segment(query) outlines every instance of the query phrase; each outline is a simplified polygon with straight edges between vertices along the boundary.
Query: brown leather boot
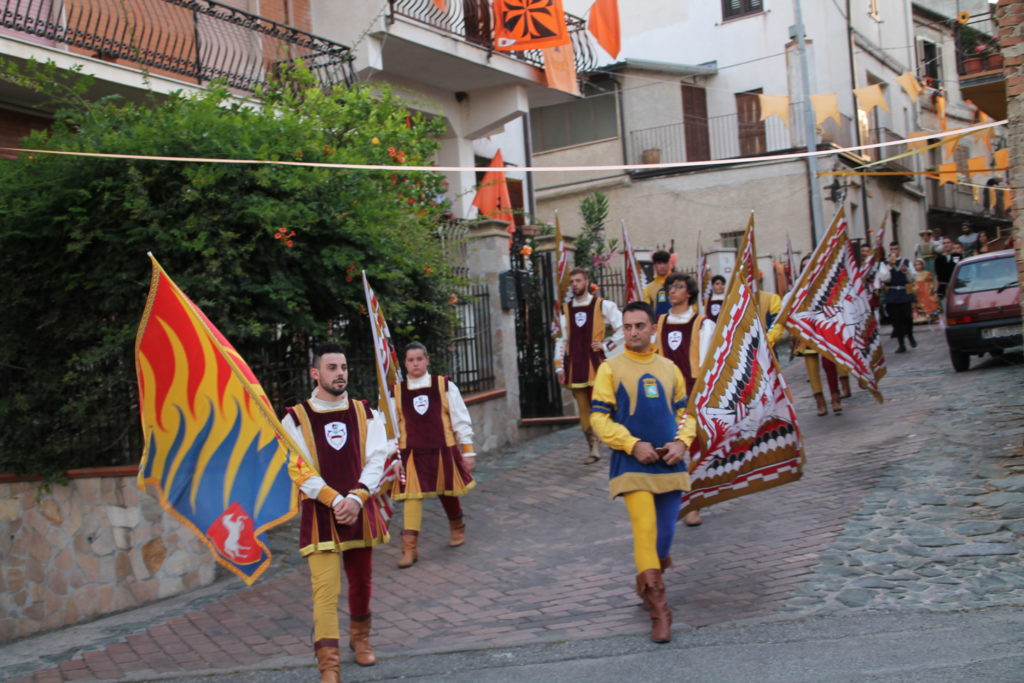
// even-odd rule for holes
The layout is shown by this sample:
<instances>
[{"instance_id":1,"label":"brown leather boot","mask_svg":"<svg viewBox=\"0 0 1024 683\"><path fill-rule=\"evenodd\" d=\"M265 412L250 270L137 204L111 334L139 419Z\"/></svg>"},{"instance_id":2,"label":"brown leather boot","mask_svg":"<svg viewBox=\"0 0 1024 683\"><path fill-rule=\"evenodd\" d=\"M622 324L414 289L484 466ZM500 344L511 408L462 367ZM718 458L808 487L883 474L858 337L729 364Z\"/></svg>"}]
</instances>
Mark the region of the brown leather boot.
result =
<instances>
[{"instance_id":1,"label":"brown leather boot","mask_svg":"<svg viewBox=\"0 0 1024 683\"><path fill-rule=\"evenodd\" d=\"M418 531L402 530L402 554L397 566L400 568L408 568L417 561L418 557L417 547L418 543Z\"/></svg>"},{"instance_id":2,"label":"brown leather boot","mask_svg":"<svg viewBox=\"0 0 1024 683\"><path fill-rule=\"evenodd\" d=\"M448 545L451 547L457 547L463 545L465 541L465 524L462 515L453 519L449 519L450 533L450 540Z\"/></svg>"},{"instance_id":3,"label":"brown leather boot","mask_svg":"<svg viewBox=\"0 0 1024 683\"><path fill-rule=\"evenodd\" d=\"M832 412L837 415L842 413L841 397L839 393L831 393L831 402Z\"/></svg>"},{"instance_id":4,"label":"brown leather boot","mask_svg":"<svg viewBox=\"0 0 1024 683\"><path fill-rule=\"evenodd\" d=\"M672 615L668 606L666 592L660 568L642 571L638 577L638 584L641 588L645 604L651 604L648 609L652 622L651 640L655 643L665 643L671 640Z\"/></svg>"},{"instance_id":5,"label":"brown leather boot","mask_svg":"<svg viewBox=\"0 0 1024 683\"><path fill-rule=\"evenodd\" d=\"M827 415L828 410L827 405L824 398L823 393L819 392L814 394L814 396L817 406L817 415L822 416Z\"/></svg>"},{"instance_id":6,"label":"brown leather boot","mask_svg":"<svg viewBox=\"0 0 1024 683\"><path fill-rule=\"evenodd\" d=\"M349 641L350 647L354 653L356 663L362 666L372 666L377 662L374 651L369 641L369 637L371 626L371 614L360 618L354 617L350 617L350 637Z\"/></svg>"},{"instance_id":7,"label":"brown leather boot","mask_svg":"<svg viewBox=\"0 0 1024 683\"><path fill-rule=\"evenodd\" d=\"M641 598L644 609L650 611L652 607L652 604L649 596L645 590L644 578L644 573L636 574L636 593Z\"/></svg>"},{"instance_id":8,"label":"brown leather boot","mask_svg":"<svg viewBox=\"0 0 1024 683\"><path fill-rule=\"evenodd\" d=\"M841 398L851 398L851 390L849 376L839 376L839 381L841 392Z\"/></svg>"},{"instance_id":9,"label":"brown leather boot","mask_svg":"<svg viewBox=\"0 0 1024 683\"><path fill-rule=\"evenodd\" d=\"M340 659L338 643L338 639L328 638L324 638L315 642L314 646L320 674L320 683L341 683L340 668Z\"/></svg>"}]
</instances>

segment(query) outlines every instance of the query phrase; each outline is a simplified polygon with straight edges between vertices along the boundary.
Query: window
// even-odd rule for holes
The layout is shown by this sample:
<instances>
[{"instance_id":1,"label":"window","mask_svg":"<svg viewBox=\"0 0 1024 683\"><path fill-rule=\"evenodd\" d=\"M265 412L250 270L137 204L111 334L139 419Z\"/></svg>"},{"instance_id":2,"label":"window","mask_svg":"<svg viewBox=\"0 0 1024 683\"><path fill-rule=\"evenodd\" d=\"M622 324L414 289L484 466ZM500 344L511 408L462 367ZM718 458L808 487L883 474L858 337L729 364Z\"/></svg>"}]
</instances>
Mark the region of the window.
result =
<instances>
[{"instance_id":1,"label":"window","mask_svg":"<svg viewBox=\"0 0 1024 683\"><path fill-rule=\"evenodd\" d=\"M918 74L926 86L937 88L941 87L942 77L941 50L936 43L922 39L918 41Z\"/></svg>"},{"instance_id":2,"label":"window","mask_svg":"<svg viewBox=\"0 0 1024 683\"><path fill-rule=\"evenodd\" d=\"M760 98L761 88L747 93L737 93L735 97L737 108L737 123L740 154L745 157L765 153L767 149L765 125L761 118Z\"/></svg>"},{"instance_id":3,"label":"window","mask_svg":"<svg viewBox=\"0 0 1024 683\"><path fill-rule=\"evenodd\" d=\"M762 0L722 0L723 15L723 19L727 19L760 12L763 10L763 5Z\"/></svg>"},{"instance_id":4,"label":"window","mask_svg":"<svg viewBox=\"0 0 1024 683\"><path fill-rule=\"evenodd\" d=\"M618 137L617 99L613 83L606 82L598 85L589 85L583 89L584 98L570 102L533 109L530 114L532 138L535 151L543 151Z\"/></svg>"},{"instance_id":5,"label":"window","mask_svg":"<svg viewBox=\"0 0 1024 683\"><path fill-rule=\"evenodd\" d=\"M722 243L722 249L738 249L745 231L740 230L720 233L719 241Z\"/></svg>"},{"instance_id":6,"label":"window","mask_svg":"<svg viewBox=\"0 0 1024 683\"><path fill-rule=\"evenodd\" d=\"M953 287L954 294L964 294L982 291L1003 289L1017 285L1018 281L1015 260L1010 257L979 261L961 266Z\"/></svg>"},{"instance_id":7,"label":"window","mask_svg":"<svg viewBox=\"0 0 1024 683\"><path fill-rule=\"evenodd\" d=\"M684 126L684 138L686 154L685 161L699 161L710 160L711 156L709 130L709 123L706 100L706 93L704 88L682 83L682 95Z\"/></svg>"}]
</instances>

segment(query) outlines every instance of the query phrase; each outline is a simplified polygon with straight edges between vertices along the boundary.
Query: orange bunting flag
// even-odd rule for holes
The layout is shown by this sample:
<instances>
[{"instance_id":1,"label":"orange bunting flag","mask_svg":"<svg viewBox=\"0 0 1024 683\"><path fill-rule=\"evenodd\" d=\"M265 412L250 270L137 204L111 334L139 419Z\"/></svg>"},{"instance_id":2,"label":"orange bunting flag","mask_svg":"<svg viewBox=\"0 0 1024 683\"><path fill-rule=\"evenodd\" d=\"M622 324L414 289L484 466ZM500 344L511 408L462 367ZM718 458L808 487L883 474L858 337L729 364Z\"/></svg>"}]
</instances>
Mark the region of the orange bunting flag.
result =
<instances>
[{"instance_id":1,"label":"orange bunting flag","mask_svg":"<svg viewBox=\"0 0 1024 683\"><path fill-rule=\"evenodd\" d=\"M434 5L442 12L446 12L446 0L433 0Z\"/></svg>"},{"instance_id":2,"label":"orange bunting flag","mask_svg":"<svg viewBox=\"0 0 1024 683\"><path fill-rule=\"evenodd\" d=\"M601 46L613 59L617 57L621 48L621 29L620 25L617 0L595 0L589 11L588 29Z\"/></svg>"},{"instance_id":3,"label":"orange bunting flag","mask_svg":"<svg viewBox=\"0 0 1024 683\"><path fill-rule=\"evenodd\" d=\"M566 92L575 95L580 95L572 45L569 43L542 50L545 74L548 87Z\"/></svg>"},{"instance_id":4,"label":"orange bunting flag","mask_svg":"<svg viewBox=\"0 0 1024 683\"><path fill-rule=\"evenodd\" d=\"M880 84L877 83L872 85L853 89L853 92L856 97L860 109L867 113L871 112L873 108L878 107L887 112L890 111Z\"/></svg>"},{"instance_id":5,"label":"orange bunting flag","mask_svg":"<svg viewBox=\"0 0 1024 683\"><path fill-rule=\"evenodd\" d=\"M215 560L251 586L272 563L265 532L295 515L298 500L289 468L312 468L284 430L253 372L224 336L168 276L152 256L152 279L148 299L136 340L135 355L144 448L138 472L139 488L151 487L161 505L210 547Z\"/></svg>"},{"instance_id":6,"label":"orange bunting flag","mask_svg":"<svg viewBox=\"0 0 1024 683\"><path fill-rule=\"evenodd\" d=\"M491 170L484 175L472 204L477 207L483 216L508 223L506 230L511 233L515 231L514 215L506 181L504 170ZM491 169L504 169L504 164L500 150L498 150L490 165Z\"/></svg>"},{"instance_id":7,"label":"orange bunting flag","mask_svg":"<svg viewBox=\"0 0 1024 683\"><path fill-rule=\"evenodd\" d=\"M789 118L790 100L789 96L781 95L770 95L758 94L760 108L761 110L760 120L762 121L773 115L778 116L787 126L789 123Z\"/></svg>"},{"instance_id":8,"label":"orange bunting flag","mask_svg":"<svg viewBox=\"0 0 1024 683\"><path fill-rule=\"evenodd\" d=\"M940 128L943 132L947 130L946 101L945 96L937 95L934 98L934 102L936 110L936 113L939 119Z\"/></svg>"},{"instance_id":9,"label":"orange bunting flag","mask_svg":"<svg viewBox=\"0 0 1024 683\"><path fill-rule=\"evenodd\" d=\"M499 51L520 51L553 47L569 43L570 39L561 0L494 0L494 48Z\"/></svg>"},{"instance_id":10,"label":"orange bunting flag","mask_svg":"<svg viewBox=\"0 0 1024 683\"><path fill-rule=\"evenodd\" d=\"M809 96L813 108L815 112L815 123L820 126L829 118L833 119L837 124L841 124L841 118L839 106L838 97L836 93L827 93L825 94L812 94Z\"/></svg>"},{"instance_id":11,"label":"orange bunting flag","mask_svg":"<svg viewBox=\"0 0 1024 683\"><path fill-rule=\"evenodd\" d=\"M908 71L899 76L894 79L904 90L912 100L916 100L923 90L923 88L913 72Z\"/></svg>"},{"instance_id":12,"label":"orange bunting flag","mask_svg":"<svg viewBox=\"0 0 1024 683\"><path fill-rule=\"evenodd\" d=\"M914 131L907 134L906 146L908 150L916 150L924 148L927 144L926 138L930 135L927 131Z\"/></svg>"},{"instance_id":13,"label":"orange bunting flag","mask_svg":"<svg viewBox=\"0 0 1024 683\"><path fill-rule=\"evenodd\" d=\"M957 166L956 162L951 162L947 163L939 164L939 181L940 185L948 183L957 183Z\"/></svg>"},{"instance_id":14,"label":"orange bunting flag","mask_svg":"<svg viewBox=\"0 0 1024 683\"><path fill-rule=\"evenodd\" d=\"M1006 172L1009 168L1009 148L1004 148L996 151L993 155L993 169L999 172Z\"/></svg>"}]
</instances>

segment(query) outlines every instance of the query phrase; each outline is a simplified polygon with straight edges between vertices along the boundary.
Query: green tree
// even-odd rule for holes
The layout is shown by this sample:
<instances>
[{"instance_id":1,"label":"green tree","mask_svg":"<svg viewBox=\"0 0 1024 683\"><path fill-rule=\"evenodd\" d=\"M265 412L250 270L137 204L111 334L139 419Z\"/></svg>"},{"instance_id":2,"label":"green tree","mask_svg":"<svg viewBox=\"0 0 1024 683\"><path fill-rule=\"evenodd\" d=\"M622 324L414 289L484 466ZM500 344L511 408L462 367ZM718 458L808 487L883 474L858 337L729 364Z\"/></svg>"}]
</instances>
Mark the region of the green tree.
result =
<instances>
[{"instance_id":1,"label":"green tree","mask_svg":"<svg viewBox=\"0 0 1024 683\"><path fill-rule=\"evenodd\" d=\"M615 239L605 241L605 223L609 209L607 196L600 192L595 192L584 197L580 204L580 212L585 225L575 242L575 265L587 269L596 278L600 269L604 268L614 254L619 241Z\"/></svg>"},{"instance_id":2,"label":"green tree","mask_svg":"<svg viewBox=\"0 0 1024 683\"><path fill-rule=\"evenodd\" d=\"M0 163L0 274L0 425L0 471L51 473L73 467L134 462L139 454L126 452L127 437L135 432L133 346L150 279L149 251L247 359L264 382L260 363L277 347L300 373L309 339L337 338L368 362L370 354L360 270L366 270L399 342L417 338L440 350L450 333L452 281L436 238L437 221L446 207L435 200L443 193L440 173L346 170L317 167L112 159L38 154ZM444 124L409 112L387 88L379 85L324 92L301 66L259 94L258 103L240 101L218 86L194 96L152 97L142 105L113 100L77 102L59 111L51 130L32 134L23 144L31 148L133 155L342 163L423 165L430 163ZM372 370L354 378L368 396ZM305 396L275 396L271 399L295 400Z\"/></svg>"}]
</instances>

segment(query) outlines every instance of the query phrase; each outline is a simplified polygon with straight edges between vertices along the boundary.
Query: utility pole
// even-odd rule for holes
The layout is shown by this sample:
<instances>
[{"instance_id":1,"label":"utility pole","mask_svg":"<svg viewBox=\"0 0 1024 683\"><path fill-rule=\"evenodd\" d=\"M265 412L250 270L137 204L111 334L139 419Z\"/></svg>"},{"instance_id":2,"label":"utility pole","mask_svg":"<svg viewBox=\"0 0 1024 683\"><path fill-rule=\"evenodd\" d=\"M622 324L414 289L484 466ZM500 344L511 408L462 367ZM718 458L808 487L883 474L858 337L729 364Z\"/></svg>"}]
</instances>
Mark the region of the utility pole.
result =
<instances>
[{"instance_id":1,"label":"utility pole","mask_svg":"<svg viewBox=\"0 0 1024 683\"><path fill-rule=\"evenodd\" d=\"M817 135L814 111L810 100L811 86L810 68L807 56L805 27L803 23L800 0L794 0L795 25L790 28L790 37L796 40L801 72L802 86L804 93L803 114L807 152L817 151ZM806 159L807 170L810 193L812 228L812 242L816 246L824 234L824 220L822 212L822 196L818 172L817 157L809 155Z\"/></svg>"}]
</instances>

